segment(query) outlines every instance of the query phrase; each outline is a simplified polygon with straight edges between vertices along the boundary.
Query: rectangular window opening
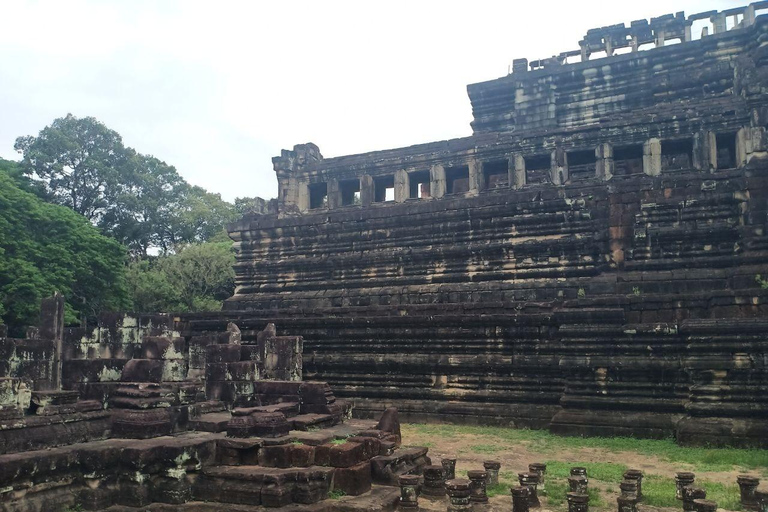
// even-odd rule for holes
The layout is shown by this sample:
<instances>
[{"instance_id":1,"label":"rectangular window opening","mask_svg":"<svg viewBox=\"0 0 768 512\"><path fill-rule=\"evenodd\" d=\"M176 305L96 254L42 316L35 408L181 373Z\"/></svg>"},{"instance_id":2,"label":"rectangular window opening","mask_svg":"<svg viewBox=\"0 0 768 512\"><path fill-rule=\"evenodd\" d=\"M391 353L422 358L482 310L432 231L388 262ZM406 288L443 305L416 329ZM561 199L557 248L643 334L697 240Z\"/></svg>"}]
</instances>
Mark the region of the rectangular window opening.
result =
<instances>
[{"instance_id":1,"label":"rectangular window opening","mask_svg":"<svg viewBox=\"0 0 768 512\"><path fill-rule=\"evenodd\" d=\"M445 170L446 176L446 194L461 194L469 191L469 169L467 165L450 167Z\"/></svg>"},{"instance_id":2,"label":"rectangular window opening","mask_svg":"<svg viewBox=\"0 0 768 512\"><path fill-rule=\"evenodd\" d=\"M394 201L394 175L378 177L373 179L374 187L374 202L381 202Z\"/></svg>"},{"instance_id":3,"label":"rectangular window opening","mask_svg":"<svg viewBox=\"0 0 768 512\"><path fill-rule=\"evenodd\" d=\"M499 160L501 161L483 162L483 168L485 180L485 188L488 189L504 188L509 186L509 164L508 160Z\"/></svg>"},{"instance_id":4,"label":"rectangular window opening","mask_svg":"<svg viewBox=\"0 0 768 512\"><path fill-rule=\"evenodd\" d=\"M723 134L716 134L717 167L719 169L732 169L737 167L736 156L736 133L727 133Z\"/></svg>"},{"instance_id":5,"label":"rectangular window opening","mask_svg":"<svg viewBox=\"0 0 768 512\"><path fill-rule=\"evenodd\" d=\"M551 183L551 155L534 155L525 158L526 180L526 184L536 184Z\"/></svg>"},{"instance_id":6,"label":"rectangular window opening","mask_svg":"<svg viewBox=\"0 0 768 512\"><path fill-rule=\"evenodd\" d=\"M643 173L643 149L642 145L634 145L630 146L623 146L614 148L614 174L617 176L625 176L638 175Z\"/></svg>"},{"instance_id":7,"label":"rectangular window opening","mask_svg":"<svg viewBox=\"0 0 768 512\"><path fill-rule=\"evenodd\" d=\"M327 187L327 183L323 182L324 183L313 183L309 185L309 209L315 209L327 207L328 200Z\"/></svg>"},{"instance_id":8,"label":"rectangular window opening","mask_svg":"<svg viewBox=\"0 0 768 512\"><path fill-rule=\"evenodd\" d=\"M567 157L569 176L569 180L572 182L582 181L595 178L596 174L596 158L594 150L582 150L567 152Z\"/></svg>"},{"instance_id":9,"label":"rectangular window opening","mask_svg":"<svg viewBox=\"0 0 768 512\"><path fill-rule=\"evenodd\" d=\"M693 145L691 139L679 139L675 140L665 140L661 142L661 149L662 171L684 170L692 168L692 161Z\"/></svg>"},{"instance_id":10,"label":"rectangular window opening","mask_svg":"<svg viewBox=\"0 0 768 512\"><path fill-rule=\"evenodd\" d=\"M356 179L352 180L341 181L339 185L341 194L341 200L342 206L355 205L361 205L361 195L360 180Z\"/></svg>"},{"instance_id":11,"label":"rectangular window opening","mask_svg":"<svg viewBox=\"0 0 768 512\"><path fill-rule=\"evenodd\" d=\"M430 171L417 171L409 173L409 198L414 199L424 199L430 197Z\"/></svg>"}]
</instances>

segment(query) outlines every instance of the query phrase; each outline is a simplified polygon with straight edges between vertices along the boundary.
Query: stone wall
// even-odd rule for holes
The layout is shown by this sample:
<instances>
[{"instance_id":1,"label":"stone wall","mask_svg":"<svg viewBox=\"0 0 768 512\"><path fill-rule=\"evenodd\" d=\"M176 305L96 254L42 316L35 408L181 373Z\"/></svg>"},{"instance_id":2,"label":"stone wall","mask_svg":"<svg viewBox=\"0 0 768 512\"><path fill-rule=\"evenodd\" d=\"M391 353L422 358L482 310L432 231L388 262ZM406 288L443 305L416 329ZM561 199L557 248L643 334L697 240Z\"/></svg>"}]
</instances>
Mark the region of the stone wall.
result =
<instances>
[{"instance_id":1,"label":"stone wall","mask_svg":"<svg viewBox=\"0 0 768 512\"><path fill-rule=\"evenodd\" d=\"M650 33L624 27L621 45L612 30L590 31L582 42L581 63L568 64L561 60L517 63L509 76L468 87L475 117L471 137L324 160L316 144L301 144L273 159L279 183L278 212L248 215L229 229L237 250L236 291L221 314L182 318L181 332L194 333L235 320L247 340L267 322L277 322L287 334L304 336L304 375L328 381L340 396L358 396L356 411L360 416L394 403L407 417L549 428L563 434L629 434L650 437L676 436L683 442L765 444L766 310L768 179L768 78L763 42L768 36L768 21L757 5L707 16L717 25L712 34L694 41L689 33L698 15L661 17L648 23ZM597 45L632 48L632 41L656 40L656 49L589 59ZM739 17L732 31L719 24L723 17ZM685 42L664 48L665 40L677 37Z\"/></svg>"}]
</instances>

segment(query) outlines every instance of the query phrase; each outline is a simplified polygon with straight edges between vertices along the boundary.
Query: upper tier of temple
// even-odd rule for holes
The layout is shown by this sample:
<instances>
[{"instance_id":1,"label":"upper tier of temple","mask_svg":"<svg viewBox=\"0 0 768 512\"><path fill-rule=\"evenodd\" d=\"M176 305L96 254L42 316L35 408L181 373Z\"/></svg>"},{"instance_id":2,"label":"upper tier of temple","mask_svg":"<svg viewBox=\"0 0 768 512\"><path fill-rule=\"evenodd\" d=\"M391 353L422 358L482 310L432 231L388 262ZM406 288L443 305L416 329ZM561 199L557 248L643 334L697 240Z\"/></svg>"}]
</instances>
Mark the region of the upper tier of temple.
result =
<instances>
[{"instance_id":1,"label":"upper tier of temple","mask_svg":"<svg viewBox=\"0 0 768 512\"><path fill-rule=\"evenodd\" d=\"M315 144L300 144L272 159L279 183L277 210L283 215L321 209L395 204L455 195L475 195L491 190L532 186L564 186L586 180L608 180L641 173L654 176L667 171L694 169L708 172L744 166L754 154L765 151L765 127L768 123L768 65L768 16L759 15L768 8L768 0L738 8L687 16L681 13L589 30L577 50L529 63L524 59L515 60L510 75L467 86L474 116L472 136L402 148L324 159Z\"/></svg>"}]
</instances>

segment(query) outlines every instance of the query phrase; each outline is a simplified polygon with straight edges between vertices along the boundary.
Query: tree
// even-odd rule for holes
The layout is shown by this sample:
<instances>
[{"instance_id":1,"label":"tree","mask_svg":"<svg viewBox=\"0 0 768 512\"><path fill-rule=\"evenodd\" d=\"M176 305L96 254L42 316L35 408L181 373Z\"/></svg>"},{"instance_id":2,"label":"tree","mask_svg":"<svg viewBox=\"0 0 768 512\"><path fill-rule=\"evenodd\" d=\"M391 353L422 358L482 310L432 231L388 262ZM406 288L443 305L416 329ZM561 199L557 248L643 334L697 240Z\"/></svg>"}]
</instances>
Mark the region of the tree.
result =
<instances>
[{"instance_id":1,"label":"tree","mask_svg":"<svg viewBox=\"0 0 768 512\"><path fill-rule=\"evenodd\" d=\"M93 118L77 118L69 114L41 130L37 137L30 136L17 138L15 148L23 154L21 169L24 175L32 178L49 201L69 207L87 218L105 233L126 245L134 259L146 258L152 248L157 248L164 254L174 251L179 245L206 241L217 235L237 215L235 206L199 187L192 186L182 178L174 167L150 155L144 155L124 146L120 135Z\"/></svg>"},{"instance_id":2,"label":"tree","mask_svg":"<svg viewBox=\"0 0 768 512\"><path fill-rule=\"evenodd\" d=\"M122 172L130 162L134 152L124 147L120 135L92 117L78 118L68 113L66 117L57 119L49 126L44 128L37 137L31 136L19 137L16 141L14 148L23 154L22 167L24 173L41 181L50 201L70 208L96 223L114 202L114 194Z\"/></svg>"},{"instance_id":3,"label":"tree","mask_svg":"<svg viewBox=\"0 0 768 512\"><path fill-rule=\"evenodd\" d=\"M131 262L128 272L128 284L133 304L133 310L137 312L186 312L220 310L223 300L232 295L234 288L234 273L233 266L235 259L231 244L227 242L184 245L177 253L160 256L156 258Z\"/></svg>"},{"instance_id":4,"label":"tree","mask_svg":"<svg viewBox=\"0 0 768 512\"><path fill-rule=\"evenodd\" d=\"M125 249L115 241L104 236L83 217L68 208L46 203L33 194L20 188L7 172L0 171L0 312L4 323L8 324L14 333L22 332L24 326L37 324L40 301L56 291L63 293L67 299L66 312L67 323L93 316L100 311L122 309L128 305L125 284Z\"/></svg>"}]
</instances>

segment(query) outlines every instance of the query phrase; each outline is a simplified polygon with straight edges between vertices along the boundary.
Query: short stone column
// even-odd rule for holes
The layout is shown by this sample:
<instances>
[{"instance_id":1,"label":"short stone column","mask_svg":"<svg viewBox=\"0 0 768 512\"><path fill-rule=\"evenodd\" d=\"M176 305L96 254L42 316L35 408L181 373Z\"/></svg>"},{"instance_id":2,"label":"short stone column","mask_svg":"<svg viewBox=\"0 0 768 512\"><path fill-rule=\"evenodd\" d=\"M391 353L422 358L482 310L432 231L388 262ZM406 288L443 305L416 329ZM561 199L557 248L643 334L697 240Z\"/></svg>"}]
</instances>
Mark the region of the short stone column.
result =
<instances>
[{"instance_id":1,"label":"short stone column","mask_svg":"<svg viewBox=\"0 0 768 512\"><path fill-rule=\"evenodd\" d=\"M587 470L585 467L572 467L570 470L570 475L573 476L583 476L588 479Z\"/></svg>"},{"instance_id":2,"label":"short stone column","mask_svg":"<svg viewBox=\"0 0 768 512\"><path fill-rule=\"evenodd\" d=\"M445 486L444 471L442 466L434 465L427 465L423 471L424 483L421 492L423 495L430 496L445 496Z\"/></svg>"},{"instance_id":3,"label":"short stone column","mask_svg":"<svg viewBox=\"0 0 768 512\"><path fill-rule=\"evenodd\" d=\"M540 504L537 493L537 486L539 482L538 474L529 472L527 473L519 473L518 476L520 485L523 486L528 487L529 491L528 502L530 508L538 508Z\"/></svg>"},{"instance_id":4,"label":"short stone column","mask_svg":"<svg viewBox=\"0 0 768 512\"><path fill-rule=\"evenodd\" d=\"M622 495L617 498L618 512L637 512L637 506L638 500L634 497L628 497Z\"/></svg>"},{"instance_id":5,"label":"short stone column","mask_svg":"<svg viewBox=\"0 0 768 512\"><path fill-rule=\"evenodd\" d=\"M711 500L703 499L694 499L694 505L696 512L716 512L717 508L717 503Z\"/></svg>"},{"instance_id":6,"label":"short stone column","mask_svg":"<svg viewBox=\"0 0 768 512\"><path fill-rule=\"evenodd\" d=\"M639 501L637 480L630 480L624 479L620 484L620 489L621 495L628 498L632 498Z\"/></svg>"},{"instance_id":7,"label":"short stone column","mask_svg":"<svg viewBox=\"0 0 768 512\"><path fill-rule=\"evenodd\" d=\"M455 474L455 470L457 459L453 458L445 458L441 460L443 471L443 476L445 480L451 480L456 478Z\"/></svg>"},{"instance_id":8,"label":"short stone column","mask_svg":"<svg viewBox=\"0 0 768 512\"><path fill-rule=\"evenodd\" d=\"M676 489L675 497L679 500L683 500L683 488L694 485L695 478L695 474L691 472L678 472L675 477Z\"/></svg>"},{"instance_id":9,"label":"short stone column","mask_svg":"<svg viewBox=\"0 0 768 512\"><path fill-rule=\"evenodd\" d=\"M737 482L740 488L740 495L742 507L746 510L756 511L759 509L756 494L756 490L760 482L758 478L747 475L739 475L737 478Z\"/></svg>"},{"instance_id":10,"label":"short stone column","mask_svg":"<svg viewBox=\"0 0 768 512\"><path fill-rule=\"evenodd\" d=\"M568 477L568 481L570 492L580 494L587 494L588 490L588 480L586 477L579 475Z\"/></svg>"},{"instance_id":11,"label":"short stone column","mask_svg":"<svg viewBox=\"0 0 768 512\"><path fill-rule=\"evenodd\" d=\"M409 197L410 190L408 173L404 169L400 169L395 172L394 179L394 201L400 203L406 201Z\"/></svg>"},{"instance_id":12,"label":"short stone column","mask_svg":"<svg viewBox=\"0 0 768 512\"><path fill-rule=\"evenodd\" d=\"M515 190L523 187L526 183L526 166L524 156L519 153L515 153L512 158L514 164L509 166L509 180Z\"/></svg>"},{"instance_id":13,"label":"short stone column","mask_svg":"<svg viewBox=\"0 0 768 512\"><path fill-rule=\"evenodd\" d=\"M758 504L758 508L759 512L768 512L768 492L756 491L756 499Z\"/></svg>"},{"instance_id":14,"label":"short stone column","mask_svg":"<svg viewBox=\"0 0 768 512\"><path fill-rule=\"evenodd\" d=\"M514 487L510 489L512 496L512 512L529 512L529 491L528 487L524 486L520 486L518 487Z\"/></svg>"},{"instance_id":15,"label":"short stone column","mask_svg":"<svg viewBox=\"0 0 768 512\"><path fill-rule=\"evenodd\" d=\"M637 499L641 502L643 498L642 489L642 483L643 475L642 471L634 469L628 469L623 475L625 480L636 481L637 483Z\"/></svg>"},{"instance_id":16,"label":"short stone column","mask_svg":"<svg viewBox=\"0 0 768 512\"><path fill-rule=\"evenodd\" d=\"M418 501L420 477L419 475L401 475L399 478L399 482L401 494L399 502L399 506L404 509L418 509Z\"/></svg>"},{"instance_id":17,"label":"short stone column","mask_svg":"<svg viewBox=\"0 0 768 512\"><path fill-rule=\"evenodd\" d=\"M539 484L544 484L544 479L547 465L544 463L532 463L528 465L529 472L538 474L539 478Z\"/></svg>"},{"instance_id":18,"label":"short stone column","mask_svg":"<svg viewBox=\"0 0 768 512\"><path fill-rule=\"evenodd\" d=\"M568 509L569 512L588 512L589 495L569 492L567 493Z\"/></svg>"},{"instance_id":19,"label":"short stone column","mask_svg":"<svg viewBox=\"0 0 768 512\"><path fill-rule=\"evenodd\" d=\"M486 481L486 485L490 487L498 485L498 481L499 473L501 465L499 461L485 461L483 465L487 475Z\"/></svg>"},{"instance_id":20,"label":"short stone column","mask_svg":"<svg viewBox=\"0 0 768 512\"><path fill-rule=\"evenodd\" d=\"M470 481L465 479L452 479L445 482L445 491L449 498L449 503L447 509L448 512L467 512L472 510L472 507L470 497L471 493L470 488Z\"/></svg>"},{"instance_id":21,"label":"short stone column","mask_svg":"<svg viewBox=\"0 0 768 512\"><path fill-rule=\"evenodd\" d=\"M471 502L484 503L488 501L486 490L486 485L487 473L483 470L471 470L466 473L470 481Z\"/></svg>"},{"instance_id":22,"label":"short stone column","mask_svg":"<svg viewBox=\"0 0 768 512\"><path fill-rule=\"evenodd\" d=\"M686 512L692 512L696 510L694 503L695 499L702 499L706 498L706 492L704 489L695 487L683 487L683 510Z\"/></svg>"},{"instance_id":23,"label":"short stone column","mask_svg":"<svg viewBox=\"0 0 768 512\"><path fill-rule=\"evenodd\" d=\"M430 168L430 196L436 198L442 198L446 193L446 175L444 165L436 164Z\"/></svg>"},{"instance_id":24,"label":"short stone column","mask_svg":"<svg viewBox=\"0 0 768 512\"><path fill-rule=\"evenodd\" d=\"M658 176L661 172L661 141L657 138L652 138L645 142L643 146L643 170L645 174L652 176Z\"/></svg>"}]
</instances>

